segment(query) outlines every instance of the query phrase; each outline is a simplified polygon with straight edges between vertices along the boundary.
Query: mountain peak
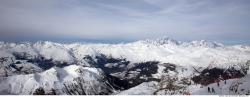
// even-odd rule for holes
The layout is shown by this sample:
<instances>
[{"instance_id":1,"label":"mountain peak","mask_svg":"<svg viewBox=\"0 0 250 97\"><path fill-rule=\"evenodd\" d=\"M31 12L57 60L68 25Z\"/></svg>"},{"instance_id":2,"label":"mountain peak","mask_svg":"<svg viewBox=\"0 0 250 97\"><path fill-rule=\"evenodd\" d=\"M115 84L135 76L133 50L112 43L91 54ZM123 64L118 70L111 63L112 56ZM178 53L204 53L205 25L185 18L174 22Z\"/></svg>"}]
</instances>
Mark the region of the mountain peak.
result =
<instances>
[{"instance_id":1,"label":"mountain peak","mask_svg":"<svg viewBox=\"0 0 250 97\"><path fill-rule=\"evenodd\" d=\"M140 41L140 42L148 44L161 45L167 44L174 45L178 45L181 43L178 41L173 39L166 36L164 36L159 38L153 39L148 39Z\"/></svg>"},{"instance_id":2,"label":"mountain peak","mask_svg":"<svg viewBox=\"0 0 250 97\"><path fill-rule=\"evenodd\" d=\"M198 40L194 41L192 41L188 43L187 43L190 47L190 45L193 46L197 46L210 47L212 48L219 47L223 46L223 44L217 42L213 42L205 40L196 41Z\"/></svg>"},{"instance_id":3,"label":"mountain peak","mask_svg":"<svg viewBox=\"0 0 250 97\"><path fill-rule=\"evenodd\" d=\"M225 46L221 43L211 41L203 40L197 40L188 42L184 42L178 41L166 36L164 36L159 38L153 39L148 39L137 41L140 43L144 44L159 45L167 45L165 44L171 45L175 45L186 46L201 47L206 47L213 48Z\"/></svg>"}]
</instances>

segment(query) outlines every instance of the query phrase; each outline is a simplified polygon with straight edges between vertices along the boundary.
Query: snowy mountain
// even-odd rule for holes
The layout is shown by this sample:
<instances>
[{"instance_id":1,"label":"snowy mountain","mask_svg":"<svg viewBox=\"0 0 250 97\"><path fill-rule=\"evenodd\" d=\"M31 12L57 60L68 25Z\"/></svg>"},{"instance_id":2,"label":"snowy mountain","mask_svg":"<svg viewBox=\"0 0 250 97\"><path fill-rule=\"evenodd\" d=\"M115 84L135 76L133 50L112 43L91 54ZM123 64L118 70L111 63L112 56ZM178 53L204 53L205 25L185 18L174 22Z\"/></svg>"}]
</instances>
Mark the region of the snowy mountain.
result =
<instances>
[{"instance_id":1,"label":"snowy mountain","mask_svg":"<svg viewBox=\"0 0 250 97\"><path fill-rule=\"evenodd\" d=\"M130 43L112 44L85 44L77 43L65 44L46 41L42 41L34 43L26 42L16 43L0 42L0 94L19 94L23 95L42 94L54 94L83 95L85 94L90 95L117 94L122 95L126 94L139 95L144 94L161 95L182 94L186 95L193 94L249 94L250 90L248 81L249 77L250 55L250 46L244 45L224 45L220 43L207 41L203 40L199 41L183 42L166 37L162 38L142 40ZM207 91L210 86L211 91ZM223 84L226 80L227 84ZM211 92L213 87L214 92ZM222 85L217 86L218 83Z\"/></svg>"}]
</instances>

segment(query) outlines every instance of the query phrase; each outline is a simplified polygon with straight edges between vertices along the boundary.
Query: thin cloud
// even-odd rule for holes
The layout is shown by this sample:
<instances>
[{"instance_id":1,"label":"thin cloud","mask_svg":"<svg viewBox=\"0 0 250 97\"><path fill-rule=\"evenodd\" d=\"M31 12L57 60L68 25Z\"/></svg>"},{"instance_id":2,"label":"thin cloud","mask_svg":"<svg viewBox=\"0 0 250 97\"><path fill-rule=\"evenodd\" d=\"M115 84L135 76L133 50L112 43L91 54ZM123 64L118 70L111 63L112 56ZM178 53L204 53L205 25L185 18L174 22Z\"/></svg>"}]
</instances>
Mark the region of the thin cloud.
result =
<instances>
[{"instance_id":1,"label":"thin cloud","mask_svg":"<svg viewBox=\"0 0 250 97\"><path fill-rule=\"evenodd\" d=\"M237 41L238 40L248 40L250 37L250 29L248 26L250 22L249 17L250 4L249 0L190 0L186 1L180 0L127 0L125 1L109 0L33 0L0 0L0 29L1 39L7 37L11 40L19 39L31 37L42 39L47 36L52 40L55 38L60 39L66 37L81 39L117 40L135 40L153 37L159 37L164 35L183 40L194 40L198 39L219 40L226 41L230 39Z\"/></svg>"}]
</instances>

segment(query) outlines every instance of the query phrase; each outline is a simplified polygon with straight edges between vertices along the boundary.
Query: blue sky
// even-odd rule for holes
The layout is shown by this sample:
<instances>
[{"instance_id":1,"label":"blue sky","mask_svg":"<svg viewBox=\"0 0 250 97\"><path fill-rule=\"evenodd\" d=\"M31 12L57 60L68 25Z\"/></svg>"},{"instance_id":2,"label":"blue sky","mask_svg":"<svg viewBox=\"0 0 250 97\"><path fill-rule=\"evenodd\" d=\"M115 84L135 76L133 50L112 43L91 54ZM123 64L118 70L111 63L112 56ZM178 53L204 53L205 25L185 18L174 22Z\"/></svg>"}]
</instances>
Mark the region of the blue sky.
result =
<instances>
[{"instance_id":1,"label":"blue sky","mask_svg":"<svg viewBox=\"0 0 250 97\"><path fill-rule=\"evenodd\" d=\"M200 40L202 39L227 43L240 44L238 43L250 44L250 0L0 0L0 40L9 41L25 41L48 40L66 41L83 40L87 40L112 42L133 41L148 38L154 38L164 36L168 36L174 39L183 41L190 40Z\"/></svg>"}]
</instances>

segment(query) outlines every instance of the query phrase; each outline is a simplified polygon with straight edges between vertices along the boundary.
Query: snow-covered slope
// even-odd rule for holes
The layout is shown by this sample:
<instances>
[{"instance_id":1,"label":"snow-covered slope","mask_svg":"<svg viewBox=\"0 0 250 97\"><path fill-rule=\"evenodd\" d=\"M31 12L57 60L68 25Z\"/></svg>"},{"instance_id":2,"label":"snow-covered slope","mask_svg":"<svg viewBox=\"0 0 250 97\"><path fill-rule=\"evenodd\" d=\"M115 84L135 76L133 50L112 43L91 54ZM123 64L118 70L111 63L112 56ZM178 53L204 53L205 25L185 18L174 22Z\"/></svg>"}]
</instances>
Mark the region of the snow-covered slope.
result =
<instances>
[{"instance_id":1,"label":"snow-covered slope","mask_svg":"<svg viewBox=\"0 0 250 97\"><path fill-rule=\"evenodd\" d=\"M224 80L228 80L228 83L235 81L230 79L234 77L239 78L245 76L247 77L242 79L247 79L248 75L244 72L249 72L249 65L245 65L248 60L250 60L250 46L244 45L225 45L215 42L210 42L203 40L199 41L183 42L168 38L169 37L162 37L164 38L142 40L130 43L112 44L88 44L76 43L66 44L50 42L49 41L32 43L27 42L17 43L0 42L0 94L32 94L36 93L38 88L42 87L47 95L52 91L56 91L56 94L130 94L132 91L147 87L148 90L135 92L131 94L150 94L154 93L158 94L162 94L162 91L158 91L159 87L154 87L162 81L162 76L173 76L178 77L176 81L182 83L184 79L189 81L193 80L191 85L184 84L176 87L183 87L180 89L185 89L191 94L206 94L204 88L199 88L199 90L188 91L193 87L197 87L200 85L214 85L210 82L197 82L190 78L197 77L201 79L207 79L205 78L200 78L204 72L209 72L213 70L225 75ZM78 88L79 92L69 92L70 89ZM76 86L80 84L88 90L86 90ZM234 75L228 77L228 74L236 74ZM208 77L214 76L207 73ZM198 86L194 85L194 82L199 85ZM227 71L227 73L220 72L222 71ZM72 87L69 89L65 87Z\"/></svg>"},{"instance_id":2,"label":"snow-covered slope","mask_svg":"<svg viewBox=\"0 0 250 97\"><path fill-rule=\"evenodd\" d=\"M244 95L248 94L249 96L250 92L250 84L249 79L250 81L250 75L248 75L242 78L231 79L229 80L221 81L217 83L210 84L207 86L203 86L203 87L199 85L197 85L189 86L189 90L193 90L191 92L191 94L196 95ZM211 91L212 87L214 90L214 92ZM210 92L208 91L208 87L210 88Z\"/></svg>"},{"instance_id":3,"label":"snow-covered slope","mask_svg":"<svg viewBox=\"0 0 250 97\"><path fill-rule=\"evenodd\" d=\"M31 43L1 43L0 48L1 52L1 56L15 52L24 52L34 57L37 56L42 56L46 59L52 59L55 61L63 61L71 63L76 60L80 61L86 55L90 55L94 56L100 54L110 55L117 58L122 58L120 57L126 58L130 61L135 62L147 61L151 61L155 60L163 62L167 62L187 66L185 65L201 66L206 67L211 64L216 63L217 65L230 64L240 63L250 59L250 46L241 46L237 45L233 46L225 46L219 43L212 42L208 42L203 40L200 41L184 42L177 41L169 38L160 38L153 40L144 40L130 43L122 44L82 44L78 43L68 44L62 44L50 42L46 41L47 42L38 42L33 44Z\"/></svg>"},{"instance_id":4,"label":"snow-covered slope","mask_svg":"<svg viewBox=\"0 0 250 97\"><path fill-rule=\"evenodd\" d=\"M189 95L247 95L245 94L249 95L250 93L250 83L249 81L250 75L248 75L242 78L239 78L227 80L222 81L218 82L219 83L219 87L217 83L216 83L210 84L206 86L198 85L191 85L187 87L186 94L185 92L182 94ZM145 82L135 87L129 89L129 90L122 91L117 95L154 95L155 91L157 91L158 85L158 83L153 81L151 82ZM208 86L210 89L210 91L208 91ZM214 92L212 92L212 87L214 90ZM159 95L163 95L165 94L161 94Z\"/></svg>"},{"instance_id":5,"label":"snow-covered slope","mask_svg":"<svg viewBox=\"0 0 250 97\"><path fill-rule=\"evenodd\" d=\"M37 73L25 75L18 75L12 76L5 78L3 78L0 84L1 88L0 89L0 93L4 92L7 94L33 94L38 87L43 87L46 93L51 91L51 89L58 90L56 94L67 94L62 90L66 87L65 86L64 84L68 84L77 83L76 79L79 78L83 78L84 82L83 84L84 88L87 87L92 87L98 89L104 84L99 81L103 79L102 72L96 68L83 67L74 65L72 65L62 68L57 68L55 67L45 71L41 73ZM86 93L92 94L94 90L88 89L86 89Z\"/></svg>"},{"instance_id":6,"label":"snow-covered slope","mask_svg":"<svg viewBox=\"0 0 250 97\"><path fill-rule=\"evenodd\" d=\"M157 82L151 81L153 82L145 82L135 87L131 88L128 90L123 91L118 94L119 95L152 95L155 93L153 92L157 90L157 87L156 89Z\"/></svg>"},{"instance_id":7,"label":"snow-covered slope","mask_svg":"<svg viewBox=\"0 0 250 97\"><path fill-rule=\"evenodd\" d=\"M68 48L73 48L74 53L76 57L76 58L80 58L85 55L94 55L98 53L101 53L106 55L110 55L117 58L126 58L130 61L135 62L147 61L151 61L155 60L167 63L172 63L185 66L189 65L206 67L211 64L223 66L227 63L227 65L232 64L245 62L250 59L250 51L249 46L244 47L236 46L224 46L218 43L207 42L203 41L197 42L199 41L194 41L189 43L183 42L183 43L167 38L167 40L159 40L161 39L151 40L139 41L131 43L123 44L113 44L115 45L107 44L94 44L80 45L80 44L72 46L73 45L67 45Z\"/></svg>"}]
</instances>

